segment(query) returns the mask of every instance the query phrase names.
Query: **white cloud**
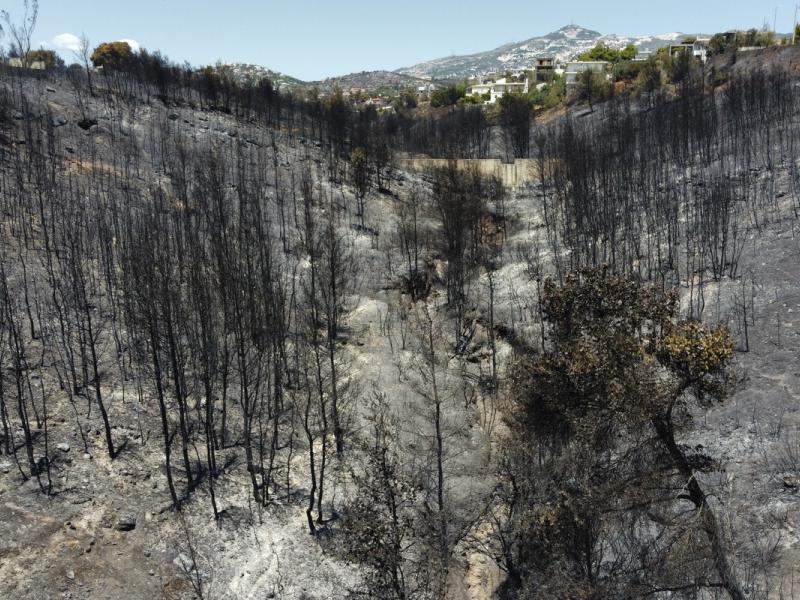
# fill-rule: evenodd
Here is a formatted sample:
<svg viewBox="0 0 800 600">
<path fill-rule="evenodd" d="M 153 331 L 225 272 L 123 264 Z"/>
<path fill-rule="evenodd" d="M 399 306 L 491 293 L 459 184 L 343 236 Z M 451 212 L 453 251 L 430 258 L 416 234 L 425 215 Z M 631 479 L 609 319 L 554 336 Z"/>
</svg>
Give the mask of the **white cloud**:
<svg viewBox="0 0 800 600">
<path fill-rule="evenodd" d="M 79 37 L 71 33 L 63 33 L 52 38 L 48 45 L 59 51 L 65 51 L 76 52 L 80 50 L 81 41 Z"/>
</svg>

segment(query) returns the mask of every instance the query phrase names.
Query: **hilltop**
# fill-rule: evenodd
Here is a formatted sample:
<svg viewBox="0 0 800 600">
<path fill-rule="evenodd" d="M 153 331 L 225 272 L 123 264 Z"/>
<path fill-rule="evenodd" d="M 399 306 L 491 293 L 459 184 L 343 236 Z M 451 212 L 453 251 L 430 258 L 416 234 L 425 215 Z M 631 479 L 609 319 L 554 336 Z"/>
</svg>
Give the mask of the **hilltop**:
<svg viewBox="0 0 800 600">
<path fill-rule="evenodd" d="M 289 90 L 304 86 L 306 83 L 301 80 L 283 73 L 275 71 L 259 65 L 242 63 L 233 63 L 224 66 L 230 68 L 237 81 L 244 82 L 248 81 L 257 82 L 263 79 L 269 79 L 278 89 Z"/>
<path fill-rule="evenodd" d="M 621 48 L 633 43 L 640 50 L 653 50 L 680 40 L 685 35 L 678 32 L 655 35 L 625 36 L 612 34 L 603 35 L 599 32 L 576 25 L 569 25 L 548 34 L 523 41 L 506 44 L 492 50 L 466 55 L 440 58 L 399 69 L 396 72 L 422 78 L 437 78 L 441 79 L 460 78 L 507 70 L 519 70 L 529 68 L 535 59 L 541 57 L 551 57 L 559 61 L 569 60 L 595 46 L 600 41 L 613 48 Z"/>
<path fill-rule="evenodd" d="M 507 70 L 521 70 L 529 68 L 536 58 L 551 57 L 561 62 L 573 59 L 601 42 L 613 48 L 622 48 L 632 43 L 641 51 L 651 51 L 681 40 L 686 34 L 675 32 L 656 35 L 644 35 L 628 36 L 603 33 L 576 25 L 568 25 L 553 32 L 519 42 L 508 43 L 497 48 L 468 55 L 456 55 L 427 61 L 392 71 L 384 70 L 355 72 L 314 81 L 306 81 L 257 65 L 238 63 L 228 65 L 241 81 L 269 78 L 281 89 L 317 88 L 321 90 L 331 90 L 335 85 L 344 89 L 353 87 L 372 90 L 386 87 L 396 89 L 421 86 L 434 81 L 452 80 Z"/>
</svg>

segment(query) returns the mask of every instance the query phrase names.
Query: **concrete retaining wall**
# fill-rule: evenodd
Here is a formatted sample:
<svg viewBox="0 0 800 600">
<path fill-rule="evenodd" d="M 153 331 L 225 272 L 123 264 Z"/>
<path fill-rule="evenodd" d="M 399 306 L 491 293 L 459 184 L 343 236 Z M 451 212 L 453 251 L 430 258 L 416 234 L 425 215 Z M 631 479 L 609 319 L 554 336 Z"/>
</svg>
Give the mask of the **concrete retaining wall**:
<svg viewBox="0 0 800 600">
<path fill-rule="evenodd" d="M 512 163 L 505 163 L 499 159 L 456 159 L 452 161 L 448 159 L 420 158 L 402 158 L 397 161 L 399 166 L 404 169 L 423 172 L 446 167 L 451 162 L 455 162 L 457 168 L 464 170 L 471 169 L 477 169 L 479 173 L 485 176 L 496 176 L 506 188 L 515 188 L 528 182 L 532 181 L 538 177 L 538 161 L 534 159 L 518 159 Z"/>
</svg>

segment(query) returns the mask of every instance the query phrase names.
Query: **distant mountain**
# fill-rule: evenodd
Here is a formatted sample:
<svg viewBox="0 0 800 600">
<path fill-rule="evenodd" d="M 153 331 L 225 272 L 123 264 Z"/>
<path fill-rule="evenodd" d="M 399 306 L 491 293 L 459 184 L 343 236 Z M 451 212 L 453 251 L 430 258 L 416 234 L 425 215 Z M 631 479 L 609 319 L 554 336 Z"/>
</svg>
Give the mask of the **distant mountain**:
<svg viewBox="0 0 800 600">
<path fill-rule="evenodd" d="M 599 32 L 574 25 L 569 25 L 549 34 L 520 42 L 507 44 L 493 50 L 469 55 L 441 58 L 396 70 L 399 73 L 420 78 L 448 79 L 461 78 L 508 70 L 519 70 L 529 68 L 537 57 L 551 57 L 563 62 L 572 59 L 579 54 L 594 47 L 600 41 L 611 47 L 620 48 L 632 42 L 639 50 L 654 50 L 660 47 L 674 43 L 685 36 L 681 33 L 673 33 L 651 36 L 636 36 L 604 35 Z"/>
</svg>

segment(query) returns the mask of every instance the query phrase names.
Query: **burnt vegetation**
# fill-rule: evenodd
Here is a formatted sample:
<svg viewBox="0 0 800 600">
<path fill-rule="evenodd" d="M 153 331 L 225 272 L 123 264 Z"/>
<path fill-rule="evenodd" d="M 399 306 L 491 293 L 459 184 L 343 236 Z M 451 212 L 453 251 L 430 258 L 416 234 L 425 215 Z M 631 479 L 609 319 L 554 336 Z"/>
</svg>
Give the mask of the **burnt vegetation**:
<svg viewBox="0 0 800 600">
<path fill-rule="evenodd" d="M 484 554 L 503 572 L 497 592 L 505 598 L 763 597 L 780 584 L 779 557 L 749 553 L 710 489 L 719 462 L 685 438 L 706 411 L 732 397 L 734 348 L 748 349 L 755 275 L 741 266 L 748 244 L 778 222 L 795 225 L 800 207 L 797 80 L 784 70 L 733 73 L 720 89 L 707 86 L 703 77 L 686 77 L 675 96 L 619 97 L 539 126 L 529 105 L 509 102 L 498 125 L 479 107 L 457 106 L 423 117 L 352 109 L 340 95 L 300 97 L 279 91 L 267 80 L 245 85 L 217 70 L 179 68 L 157 53 L 142 51 L 127 61 L 95 71 L 79 68 L 38 74 L 19 69 L 0 72 L 0 453 L 14 465 L 7 484 L 56 500 L 71 493 L 56 444 L 73 428 L 81 450 L 117 461 L 126 456 L 156 456 L 163 475 L 162 503 L 183 514 L 207 503 L 209 531 L 223 526 L 235 506 L 248 506 L 252 522 L 279 519 L 269 509 L 286 505 L 300 508 L 304 532 L 336 557 L 358 562 L 361 576 L 345 590 L 354 597 L 409 599 L 459 597 L 466 553 Z M 510 194 L 494 179 L 454 164 L 423 177 L 399 171 L 393 161 L 400 151 L 449 158 L 485 158 L 499 135 L 509 156 L 535 159 L 537 181 Z M 369 333 L 357 341 L 348 320 L 376 289 L 386 302 Z M 376 338 L 384 339 L 390 357 L 381 381 L 368 369 Z M 727 281 L 738 291 L 729 314 L 721 311 L 714 291 Z M 510 200 L 535 223 L 524 236 L 521 218 L 508 214 Z M 194 594 L 209 588 L 192 567 Z M 246 482 L 247 498 L 243 503 L 233 482 Z M 392 397 L 401 384 L 413 400 Z"/>
</svg>

